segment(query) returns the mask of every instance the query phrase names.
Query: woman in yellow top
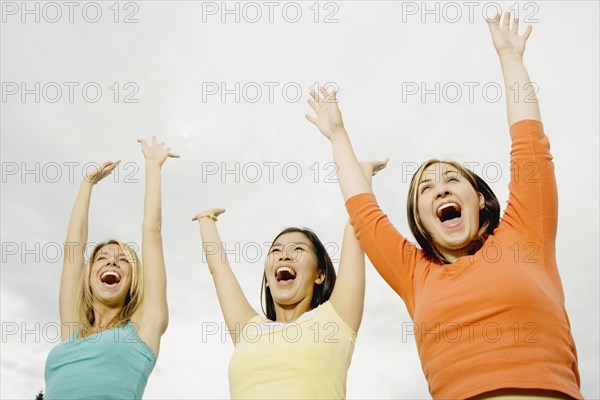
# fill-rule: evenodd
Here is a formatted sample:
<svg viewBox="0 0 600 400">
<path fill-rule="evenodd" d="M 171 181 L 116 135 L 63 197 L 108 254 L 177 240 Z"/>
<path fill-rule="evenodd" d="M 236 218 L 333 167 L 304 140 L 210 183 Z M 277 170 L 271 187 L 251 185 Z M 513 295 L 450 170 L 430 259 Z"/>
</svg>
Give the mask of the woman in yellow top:
<svg viewBox="0 0 600 400">
<path fill-rule="evenodd" d="M 345 398 L 347 371 L 351 361 L 355 338 L 362 318 L 365 282 L 364 255 L 349 224 L 345 227 L 338 278 L 323 244 L 313 232 L 307 229 L 289 228 L 278 234 L 271 245 L 265 263 L 263 279 L 267 318 L 258 315 L 248 302 L 227 260 L 215 222 L 225 210 L 214 208 L 198 213 L 193 219 L 199 222 L 203 246 L 225 320 L 235 348 L 229 367 L 230 398 L 266 399 L 271 398 L 320 398 L 324 399 Z M 370 177 L 385 166 L 384 162 L 362 163 L 364 174 Z"/>
</svg>

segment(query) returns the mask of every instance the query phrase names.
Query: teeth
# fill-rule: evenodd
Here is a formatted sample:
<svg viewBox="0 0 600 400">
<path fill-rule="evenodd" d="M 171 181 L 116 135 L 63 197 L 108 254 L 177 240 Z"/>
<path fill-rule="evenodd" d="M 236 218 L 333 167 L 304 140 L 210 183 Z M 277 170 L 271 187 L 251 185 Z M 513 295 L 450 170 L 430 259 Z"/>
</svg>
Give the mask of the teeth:
<svg viewBox="0 0 600 400">
<path fill-rule="evenodd" d="M 285 271 L 289 272 L 294 276 L 296 276 L 297 275 L 295 271 L 291 268 L 286 266 L 281 266 L 283 267 L 279 267 L 276 271 L 276 275 L 278 275 L 281 271 Z"/>
<path fill-rule="evenodd" d="M 460 208 L 457 204 L 453 202 L 448 202 L 450 203 L 445 203 L 440 206 L 437 211 L 437 215 L 439 219 L 440 216 L 441 218 L 442 212 L 445 208 L 452 207 L 458 209 L 456 210 L 460 210 Z"/>
<path fill-rule="evenodd" d="M 106 271 L 101 275 L 101 279 L 102 279 L 107 276 L 110 275 L 117 277 L 117 278 L 119 282 L 121 278 L 119 274 L 118 274 L 114 271 Z"/>
</svg>

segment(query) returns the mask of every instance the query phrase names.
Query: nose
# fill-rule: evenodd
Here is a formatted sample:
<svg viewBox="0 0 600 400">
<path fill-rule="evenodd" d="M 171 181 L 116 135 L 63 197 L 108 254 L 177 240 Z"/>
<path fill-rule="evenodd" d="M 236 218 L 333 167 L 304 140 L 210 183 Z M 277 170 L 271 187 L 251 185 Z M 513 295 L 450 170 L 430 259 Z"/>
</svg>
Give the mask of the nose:
<svg viewBox="0 0 600 400">
<path fill-rule="evenodd" d="M 288 244 L 290 245 L 285 245 L 282 249 L 279 259 L 281 261 L 291 261 L 295 259 L 296 257 L 296 252 L 294 248 L 295 246 L 292 244 Z"/>
<path fill-rule="evenodd" d="M 451 193 L 451 191 L 444 185 L 440 185 L 436 195 L 436 199 L 439 199 L 444 198 L 450 195 Z"/>
<path fill-rule="evenodd" d="M 288 251 L 284 250 L 283 250 L 280 252 L 279 261 L 291 261 L 291 257 L 289 256 Z"/>
<path fill-rule="evenodd" d="M 108 258 L 107 261 L 108 265 L 115 267 L 119 267 L 119 259 L 117 258 Z"/>
</svg>

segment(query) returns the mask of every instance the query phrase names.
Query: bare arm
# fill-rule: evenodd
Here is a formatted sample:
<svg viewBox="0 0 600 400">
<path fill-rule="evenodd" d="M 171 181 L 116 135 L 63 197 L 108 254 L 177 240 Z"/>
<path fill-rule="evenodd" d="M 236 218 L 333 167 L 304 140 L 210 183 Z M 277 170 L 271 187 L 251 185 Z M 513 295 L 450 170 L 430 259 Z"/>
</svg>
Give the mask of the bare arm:
<svg viewBox="0 0 600 400">
<path fill-rule="evenodd" d="M 362 318 L 364 306 L 365 282 L 365 255 L 355 235 L 353 226 L 348 222 L 345 227 L 339 268 L 335 286 L 332 294 L 330 300 L 336 311 L 348 326 L 356 333 L 360 326 Z M 360 164 L 365 177 L 371 187 L 372 176 L 385 167 L 388 160 L 381 162 L 365 162 Z"/>
<path fill-rule="evenodd" d="M 137 324 L 139 335 L 158 356 L 160 345 L 160 339 L 168 324 L 168 311 L 166 291 L 166 274 L 161 232 L 162 219 L 161 214 L 161 166 L 168 157 L 179 157 L 169 152 L 171 148 L 165 148 L 163 143 L 158 144 L 154 135 L 150 144 L 143 140 L 139 140 L 145 159 L 145 180 L 144 213 L 142 229 L 142 270 L 144 285 L 144 293 L 140 306 L 131 319 Z"/>
<path fill-rule="evenodd" d="M 79 316 L 77 305 L 77 301 L 81 276 L 85 264 L 84 253 L 88 237 L 88 215 L 93 186 L 113 171 L 120 161 L 112 162 L 108 161 L 103 163 L 98 169 L 89 172 L 80 186 L 71 214 L 64 246 L 64 257 L 59 296 L 59 308 L 61 323 L 61 340 L 68 339 L 78 326 Z"/>
<path fill-rule="evenodd" d="M 225 211 L 224 209 L 212 208 L 199 213 L 192 219 L 199 223 L 203 249 L 209 269 L 212 275 L 217 293 L 218 298 L 224 318 L 235 346 L 238 343 L 242 329 L 257 313 L 251 306 L 247 300 L 228 262 L 224 247 L 216 226 L 216 221 L 213 220 Z"/>
<path fill-rule="evenodd" d="M 372 192 L 369 182 L 364 175 L 360 165 L 356 157 L 347 133 L 343 125 L 341 113 L 339 109 L 335 92 L 331 94 L 325 89 L 321 88 L 322 97 L 313 91 L 311 91 L 312 99 L 308 100 L 309 104 L 316 113 L 316 118 L 307 114 L 306 117 L 310 122 L 317 126 L 323 135 L 330 140 L 332 146 L 334 161 L 336 165 L 338 181 L 343 195 L 344 201 L 353 196 L 360 193 L 368 193 Z"/>
<path fill-rule="evenodd" d="M 541 121 L 541 116 L 538 101 L 535 95 L 535 83 L 532 83 L 523 62 L 523 57 L 526 42 L 532 32 L 532 27 L 528 26 L 523 35 L 518 35 L 519 22 L 516 17 L 512 22 L 512 28 L 510 12 L 506 12 L 501 26 L 499 13 L 494 19 L 488 19 L 488 24 L 494 45 L 499 56 L 504 79 L 507 104 L 507 112 L 509 127 L 521 120 L 531 119 Z"/>
</svg>

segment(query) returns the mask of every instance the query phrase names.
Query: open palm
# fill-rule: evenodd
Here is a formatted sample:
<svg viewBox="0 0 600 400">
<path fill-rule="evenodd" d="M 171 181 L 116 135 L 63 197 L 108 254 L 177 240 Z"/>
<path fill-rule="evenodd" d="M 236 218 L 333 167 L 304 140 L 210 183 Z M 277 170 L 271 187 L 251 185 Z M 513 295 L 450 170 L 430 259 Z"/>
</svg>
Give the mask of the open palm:
<svg viewBox="0 0 600 400">
<path fill-rule="evenodd" d="M 156 137 L 157 136 L 152 136 L 151 143 L 147 143 L 145 139 L 139 139 L 138 142 L 141 143 L 143 153 L 146 161 L 150 161 L 158 163 L 161 166 L 168 157 L 179 158 L 179 156 L 170 152 L 171 149 L 164 147 L 165 143 L 158 143 Z"/>
<path fill-rule="evenodd" d="M 310 91 L 312 98 L 307 101 L 316 114 L 316 118 L 308 114 L 305 115 L 306 119 L 318 127 L 322 134 L 329 139 L 330 139 L 333 132 L 340 129 L 344 129 L 341 113 L 339 109 L 336 96 L 337 92 L 329 93 L 325 88 L 321 88 L 320 91 L 323 97 L 314 91 Z"/>
<path fill-rule="evenodd" d="M 519 57 L 523 56 L 525 49 L 525 44 L 531 33 L 532 27 L 528 26 L 523 35 L 518 35 L 519 22 L 518 18 L 514 18 L 511 25 L 511 16 L 509 11 L 504 14 L 504 19 L 502 24 L 500 24 L 500 14 L 498 14 L 492 19 L 487 20 L 494 46 L 499 55 L 514 55 Z"/>
<path fill-rule="evenodd" d="M 111 174 L 113 170 L 117 167 L 120 161 L 107 161 L 102 163 L 99 167 L 88 170 L 86 174 L 85 178 L 89 183 L 95 184 Z"/>
</svg>

